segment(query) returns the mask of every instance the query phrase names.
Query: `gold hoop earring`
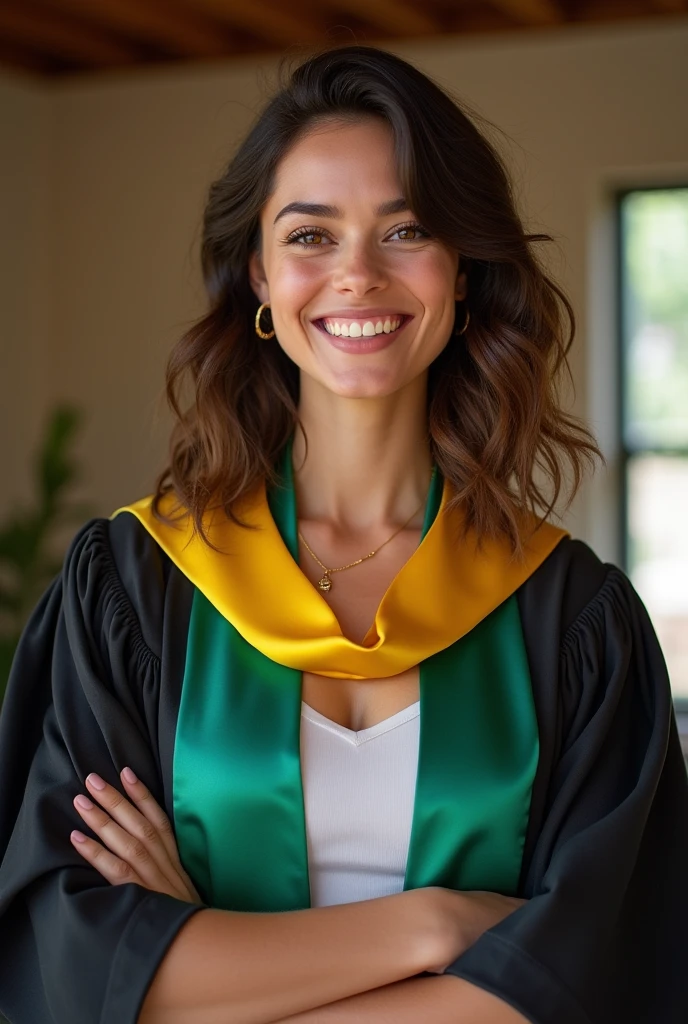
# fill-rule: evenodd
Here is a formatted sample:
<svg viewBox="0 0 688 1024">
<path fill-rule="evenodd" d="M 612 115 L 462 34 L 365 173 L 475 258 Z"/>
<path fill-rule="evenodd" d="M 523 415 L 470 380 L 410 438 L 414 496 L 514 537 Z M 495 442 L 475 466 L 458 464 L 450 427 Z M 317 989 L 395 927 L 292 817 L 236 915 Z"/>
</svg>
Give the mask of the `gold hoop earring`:
<svg viewBox="0 0 688 1024">
<path fill-rule="evenodd" d="M 468 327 L 470 320 L 470 313 L 468 307 L 466 307 L 466 316 L 465 321 L 463 327 L 459 330 L 454 329 L 454 333 L 456 336 L 460 336 L 464 334 Z"/>
<path fill-rule="evenodd" d="M 264 332 L 261 327 L 260 324 L 261 315 L 266 308 L 270 309 L 270 302 L 266 302 L 261 304 L 257 311 L 255 318 L 255 331 L 258 336 L 263 339 L 269 339 L 275 336 L 275 332 L 274 328 L 268 333 Z"/>
</svg>

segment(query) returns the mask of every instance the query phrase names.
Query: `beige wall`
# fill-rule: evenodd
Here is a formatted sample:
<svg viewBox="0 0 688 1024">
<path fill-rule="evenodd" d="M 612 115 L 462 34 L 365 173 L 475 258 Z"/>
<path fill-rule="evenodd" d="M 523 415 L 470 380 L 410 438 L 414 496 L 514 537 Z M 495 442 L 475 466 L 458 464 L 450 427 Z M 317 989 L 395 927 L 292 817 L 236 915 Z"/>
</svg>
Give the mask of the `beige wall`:
<svg viewBox="0 0 688 1024">
<path fill-rule="evenodd" d="M 6 508 L 11 502 L 28 496 L 30 486 L 27 453 L 36 440 L 45 393 L 45 342 L 49 327 L 46 318 L 49 301 L 49 248 L 52 232 L 49 217 L 50 160 L 49 101 L 42 90 L 19 78 L 1 77 L 0 82 L 0 509 Z"/>
<path fill-rule="evenodd" d="M 0 140 L 12 162 L 0 203 L 8 228 L 3 237 L 2 317 L 0 397 L 3 439 L 0 454 L 3 485 L 0 508 L 24 486 L 22 471 L 40 412 L 58 398 L 75 399 L 88 408 L 89 421 L 81 449 L 88 471 L 88 489 L 103 513 L 146 493 L 163 456 L 168 419 L 154 419 L 167 350 L 204 303 L 195 256 L 205 192 L 268 92 L 274 62 L 265 60 L 76 80 L 39 90 L 11 80 L 0 85 L 0 112 L 5 129 Z M 553 266 L 575 302 L 580 328 L 573 360 L 579 412 L 591 416 L 609 449 L 613 432 L 609 376 L 613 337 L 613 284 L 608 229 L 609 193 L 614 184 L 688 180 L 688 131 L 684 112 L 688 95 L 688 20 L 634 25 L 397 45 L 393 46 L 505 131 L 514 142 L 506 146 L 529 227 L 556 235 Z M 577 534 L 591 540 L 602 554 L 614 557 L 614 517 L 609 486 L 602 475 L 595 487 L 589 484 L 569 521 Z"/>
</svg>

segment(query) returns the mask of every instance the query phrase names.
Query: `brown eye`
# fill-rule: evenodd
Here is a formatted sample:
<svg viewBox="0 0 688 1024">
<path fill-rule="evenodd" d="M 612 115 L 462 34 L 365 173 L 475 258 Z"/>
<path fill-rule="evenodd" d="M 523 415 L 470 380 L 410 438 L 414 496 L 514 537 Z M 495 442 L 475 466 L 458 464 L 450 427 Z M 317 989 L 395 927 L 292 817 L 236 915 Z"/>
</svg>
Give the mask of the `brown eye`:
<svg viewBox="0 0 688 1024">
<path fill-rule="evenodd" d="M 300 244 L 306 247 L 319 247 L 328 240 L 328 236 L 321 230 L 315 229 L 309 229 L 305 228 L 298 229 L 287 237 L 284 241 L 287 244 Z"/>
<path fill-rule="evenodd" d="M 414 241 L 429 237 L 429 233 L 419 224 L 405 224 L 395 229 L 391 237 L 392 239 L 397 238 L 402 241 Z"/>
</svg>

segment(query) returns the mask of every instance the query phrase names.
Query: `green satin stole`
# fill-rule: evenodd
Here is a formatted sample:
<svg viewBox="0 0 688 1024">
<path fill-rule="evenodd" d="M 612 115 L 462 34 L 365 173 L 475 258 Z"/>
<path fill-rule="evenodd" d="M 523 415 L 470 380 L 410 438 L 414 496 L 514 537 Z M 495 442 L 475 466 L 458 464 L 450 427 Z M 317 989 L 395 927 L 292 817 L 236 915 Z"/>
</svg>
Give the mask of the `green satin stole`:
<svg viewBox="0 0 688 1024">
<path fill-rule="evenodd" d="M 181 859 L 206 902 L 215 908 L 271 913 L 310 907 L 307 842 L 300 760 L 301 671 L 278 664 L 249 644 L 197 588 L 193 599 L 173 762 L 174 823 Z M 414 808 L 404 889 L 433 886 L 516 894 L 539 748 L 537 723 L 517 601 L 514 593 L 461 639 L 420 663 L 420 736 Z M 298 562 L 297 514 L 289 443 L 281 467 L 282 486 L 267 491 L 271 514 L 294 560 Z M 442 494 L 442 476 L 435 466 L 427 501 L 422 538 L 436 517 Z"/>
</svg>

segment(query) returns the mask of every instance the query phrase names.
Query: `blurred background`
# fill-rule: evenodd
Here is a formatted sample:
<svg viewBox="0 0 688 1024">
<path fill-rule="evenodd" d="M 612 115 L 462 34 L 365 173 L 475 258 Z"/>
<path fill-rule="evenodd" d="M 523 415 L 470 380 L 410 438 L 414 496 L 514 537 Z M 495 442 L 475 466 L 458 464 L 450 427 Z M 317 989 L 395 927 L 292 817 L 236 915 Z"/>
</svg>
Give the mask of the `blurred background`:
<svg viewBox="0 0 688 1024">
<path fill-rule="evenodd" d="M 413 62 L 501 130 L 491 134 L 515 176 L 518 201 L 528 229 L 555 235 L 547 260 L 573 301 L 578 321 L 570 406 L 593 425 L 609 462 L 584 488 L 564 522 L 604 558 L 626 568 L 646 603 L 667 655 L 679 710 L 688 709 L 688 92 L 688 0 L 289 0 L 17 0 L 0 3 L 0 331 L 0 621 L 8 643 L 83 516 L 108 514 L 149 492 L 164 457 L 169 420 L 160 399 L 166 357 L 173 343 L 205 306 L 196 253 L 206 190 L 272 90 L 279 58 L 346 41 L 383 45 Z"/>
</svg>

